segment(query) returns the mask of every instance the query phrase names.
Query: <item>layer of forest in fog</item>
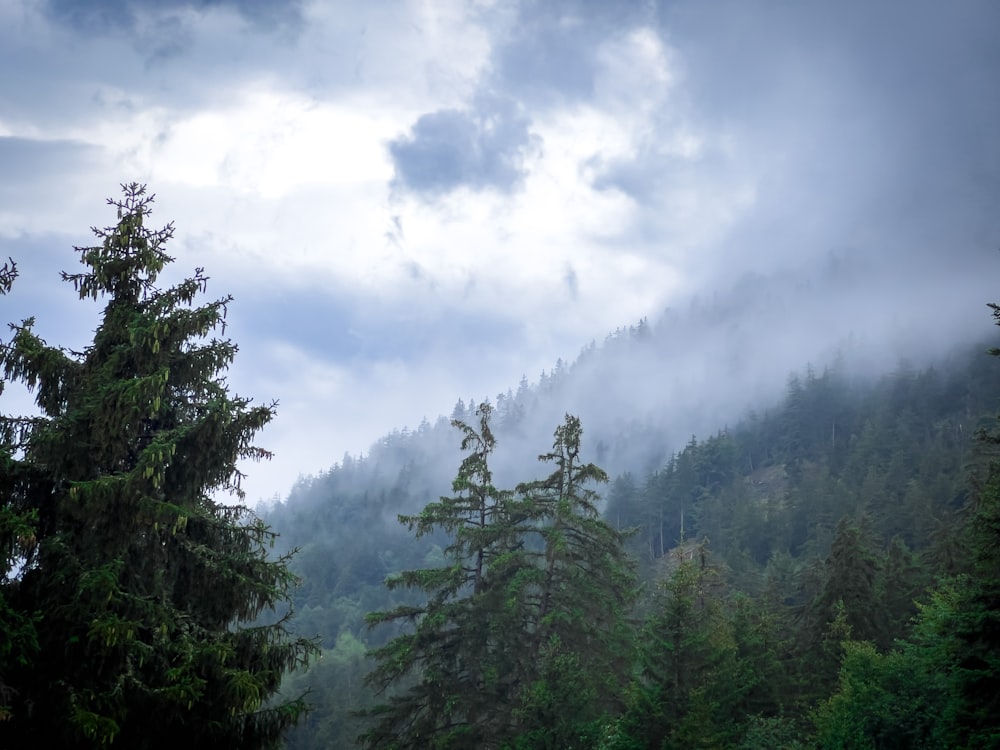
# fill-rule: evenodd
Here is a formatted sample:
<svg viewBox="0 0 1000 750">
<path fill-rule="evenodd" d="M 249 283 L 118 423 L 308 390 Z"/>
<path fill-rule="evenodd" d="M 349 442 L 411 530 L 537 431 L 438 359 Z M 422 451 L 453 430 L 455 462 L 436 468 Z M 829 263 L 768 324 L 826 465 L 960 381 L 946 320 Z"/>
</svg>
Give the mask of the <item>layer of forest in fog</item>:
<svg viewBox="0 0 1000 750">
<path fill-rule="evenodd" d="M 12 746 L 383 748 L 592 748 L 980 748 L 997 746 L 1000 486 L 1000 348 L 974 328 L 921 352 L 913 335 L 902 350 L 919 355 L 884 367 L 898 337 L 838 348 L 755 392 L 779 357 L 742 358 L 766 330 L 742 328 L 732 301 L 620 330 L 573 361 L 489 400 L 456 401 L 452 415 L 383 437 L 363 458 L 346 455 L 326 473 L 300 480 L 284 503 L 244 507 L 243 464 L 270 456 L 253 441 L 278 407 L 232 394 L 223 374 L 238 353 L 234 342 L 212 335 L 224 325 L 229 295 L 198 304 L 209 283 L 202 269 L 172 286 L 158 285 L 173 227 L 152 228 L 146 186 L 131 182 L 110 205 L 118 216 L 91 247 L 77 248 L 82 270 L 62 277 L 79 299 L 105 302 L 92 342 L 80 352 L 45 342 L 25 318 L 0 348 L 3 378 L 34 393 L 37 415 L 0 415 L 0 627 L 0 738 Z M 736 357 L 714 373 L 688 368 L 685 343 L 728 340 Z M 19 268 L 13 259 L 0 268 L 0 293 L 17 288 Z M 800 321 L 767 333 L 794 335 Z M 713 413 L 731 415 L 706 429 Z"/>
<path fill-rule="evenodd" d="M 1000 750 L 1000 243 L 1000 76 L 1000 4 L 996 0 L 782 3 L 735 0 L 389 0 L 377 2 L 194 0 L 0 0 L 0 214 L 0 747 L 134 750 Z"/>
<path fill-rule="evenodd" d="M 584 420 L 583 459 L 609 469 L 610 481 L 598 485 L 600 514 L 610 528 L 625 532 L 624 545 L 636 573 L 637 591 L 626 619 L 632 638 L 616 691 L 586 710 L 566 697 L 547 695 L 548 708 L 564 719 L 519 747 L 603 747 L 862 747 L 866 737 L 890 738 L 886 747 L 948 747 L 972 731 L 949 688 L 919 683 L 936 664 L 933 603 L 951 595 L 944 581 L 956 581 L 975 567 L 969 524 L 993 451 L 982 439 L 1000 408 L 999 366 L 983 343 L 955 346 L 947 357 L 901 360 L 883 374 L 842 352 L 823 366 L 806 365 L 781 379 L 774 401 L 736 410 L 728 421 L 678 441 L 676 430 L 631 413 L 602 421 L 593 432 Z M 294 632 L 320 638 L 324 656 L 316 666 L 285 681 L 286 696 L 308 690 L 313 711 L 286 739 L 287 748 L 352 747 L 374 720 L 370 709 L 387 699 L 364 681 L 375 663 L 366 655 L 408 632 L 406 622 L 366 625 L 366 614 L 402 606 L 421 607 L 426 593 L 384 586 L 402 571 L 448 567 L 449 534 L 439 531 L 416 538 L 398 519 L 446 496 L 463 456 L 454 422 L 478 425 L 477 403 L 460 399 L 450 417 L 383 437 L 364 457 L 345 456 L 326 473 L 299 480 L 285 503 L 259 509 L 278 532 L 282 549 L 298 549 L 290 565 L 303 580 L 295 595 Z M 498 487 L 509 487 L 543 477 L 548 470 L 533 459 L 550 448 L 533 415 L 547 413 L 596 373 L 615 372 L 612 388 L 629 389 L 624 361 L 652 361 L 642 353 L 664 339 L 646 321 L 620 331 L 535 383 L 498 395 L 491 406 L 497 448 L 491 458 Z M 855 682 L 873 674 L 885 681 L 862 696 Z M 569 671 L 561 679 L 586 686 L 588 676 Z M 421 680 L 419 668 L 397 691 Z M 902 680 L 900 659 L 913 674 Z M 656 379 L 643 371 L 637 381 Z"/>
</svg>

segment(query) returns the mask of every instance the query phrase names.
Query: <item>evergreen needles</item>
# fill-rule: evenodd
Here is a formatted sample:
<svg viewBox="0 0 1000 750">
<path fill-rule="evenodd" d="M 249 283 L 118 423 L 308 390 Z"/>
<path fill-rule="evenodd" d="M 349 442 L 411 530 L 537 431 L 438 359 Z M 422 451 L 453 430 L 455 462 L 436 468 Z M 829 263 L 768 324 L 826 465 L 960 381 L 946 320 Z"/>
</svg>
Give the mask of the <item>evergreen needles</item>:
<svg viewBox="0 0 1000 750">
<path fill-rule="evenodd" d="M 123 198 L 108 201 L 117 211 L 117 224 L 94 231 L 99 244 L 77 249 L 84 271 L 63 275 L 82 299 L 107 300 L 93 341 L 81 354 L 50 346 L 34 333 L 32 319 L 13 327 L 13 339 L 0 350 L 2 376 L 32 388 L 42 416 L 28 422 L 11 416 L 0 419 L 3 452 L 0 538 L 7 553 L 0 597 L 0 618 L 14 626 L 14 636 L 0 652 L 0 704 L 5 704 L 0 740 L 3 747 L 242 748 L 271 747 L 305 709 L 301 700 L 269 705 L 284 672 L 305 662 L 314 646 L 287 633 L 284 619 L 261 625 L 258 616 L 286 605 L 294 578 L 283 559 L 268 559 L 274 534 L 244 506 L 220 504 L 217 494 L 230 492 L 242 501 L 238 460 L 269 456 L 251 443 L 254 435 L 273 418 L 275 406 L 231 395 L 222 373 L 234 360 L 237 345 L 211 336 L 222 325 L 230 296 L 195 306 L 208 281 L 202 269 L 170 289 L 156 287 L 157 276 L 172 259 L 164 250 L 174 228 L 150 229 L 148 223 L 153 197 L 135 183 L 123 186 Z"/>
</svg>

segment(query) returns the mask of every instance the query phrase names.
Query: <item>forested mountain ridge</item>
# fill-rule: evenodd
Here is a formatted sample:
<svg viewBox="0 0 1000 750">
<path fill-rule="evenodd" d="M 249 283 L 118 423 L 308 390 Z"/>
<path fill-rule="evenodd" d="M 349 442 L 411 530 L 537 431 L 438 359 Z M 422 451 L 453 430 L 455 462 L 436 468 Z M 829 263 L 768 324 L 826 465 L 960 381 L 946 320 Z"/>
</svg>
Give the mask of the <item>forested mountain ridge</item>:
<svg viewBox="0 0 1000 750">
<path fill-rule="evenodd" d="M 627 543 L 645 586 L 633 619 L 647 634 L 637 642 L 664 643 L 663 629 L 681 639 L 665 652 L 638 654 L 636 682 L 600 731 L 581 727 L 582 747 L 678 747 L 710 736 L 718 747 L 800 747 L 820 740 L 817 707 L 835 693 L 843 642 L 872 642 L 881 654 L 909 633 L 916 600 L 926 600 L 936 578 L 966 570 L 970 563 L 963 516 L 975 464 L 984 462 L 975 435 L 1000 409 L 1000 379 L 980 343 L 933 366 L 901 365 L 878 380 L 863 376 L 843 362 L 789 376 L 780 402 L 677 447 L 652 469 L 618 473 L 604 490 L 604 517 L 613 528 L 634 530 Z M 420 598 L 391 598 L 381 582 L 398 571 L 443 565 L 448 536 L 435 533 L 417 540 L 394 520 L 398 513 L 413 513 L 445 493 L 459 461 L 457 433 L 444 418 L 382 439 L 363 460 L 349 457 L 322 476 L 301 480 L 285 503 L 266 512 L 285 545 L 301 548 L 293 564 L 304 580 L 296 600 L 298 632 L 321 635 L 327 658 L 310 672 L 288 681 L 287 691 L 311 687 L 315 712 L 286 739 L 289 748 L 350 746 L 363 725 L 347 714 L 373 700 L 361 681 L 369 668 L 364 649 L 379 646 L 406 629 L 367 629 L 364 613 Z M 503 454 L 505 442 L 524 435 L 525 416 L 598 354 L 622 346 L 640 346 L 652 333 L 645 322 L 585 352 L 579 361 L 495 400 L 497 486 L 511 486 L 534 471 L 530 463 Z M 598 464 L 619 454 L 619 446 L 592 438 L 583 448 Z M 461 401 L 451 417 L 471 421 L 475 411 Z M 672 681 L 656 671 L 668 662 L 675 666 Z M 608 744 L 614 732 L 635 744 Z M 742 686 L 722 696 L 723 683 Z M 632 435 L 654 435 L 653 429 L 636 429 Z"/>
<path fill-rule="evenodd" d="M 157 287 L 173 226 L 148 228 L 151 197 L 136 183 L 124 185 L 114 225 L 94 231 L 99 244 L 77 249 L 84 272 L 64 275 L 80 299 L 107 300 L 93 343 L 80 352 L 45 344 L 25 318 L 0 350 L 3 379 L 35 391 L 39 415 L 0 415 L 3 487 L 0 527 L 6 562 L 0 592 L 0 733 L 18 746 L 46 737 L 57 745 L 237 747 L 494 748 L 746 748 L 1000 748 L 1000 381 L 995 348 L 954 346 L 950 358 L 923 358 L 875 378 L 854 347 L 788 377 L 781 399 L 744 401 L 759 410 L 675 441 L 700 406 L 681 385 L 707 375 L 682 358 L 667 379 L 661 342 L 692 343 L 668 317 L 652 328 L 644 321 L 531 384 L 475 405 L 458 402 L 451 417 L 385 438 L 364 459 L 347 456 L 327 474 L 300 482 L 288 502 L 260 510 L 274 527 L 243 506 L 220 503 L 219 493 L 244 498 L 237 462 L 271 455 L 252 443 L 275 409 L 231 394 L 224 375 L 238 348 L 211 333 L 223 325 L 230 296 L 195 305 L 208 280 L 201 268 L 172 287 Z M 682 319 L 711 344 L 737 321 L 729 299 L 726 314 Z M 571 401 L 601 417 L 592 437 L 578 415 L 563 413 L 547 445 L 537 424 Z M 666 388 L 648 410 L 616 410 L 630 386 L 642 398 L 663 374 Z M 13 260 L 0 268 L 0 295 L 13 288 L 18 269 Z M 678 398 L 677 423 L 661 428 L 662 407 Z M 731 380 L 730 402 L 744 395 L 751 377 Z M 739 356 L 720 377 L 740 369 Z"/>
<path fill-rule="evenodd" d="M 572 359 L 564 353 L 550 369 L 533 378 L 531 373 L 492 392 L 455 394 L 459 403 L 430 404 L 420 425 L 398 426 L 372 445 L 365 456 L 349 455 L 337 463 L 352 466 L 336 480 L 342 485 L 351 475 L 367 489 L 371 471 L 390 484 L 409 460 L 434 477 L 431 498 L 445 490 L 453 475 L 455 442 L 449 418 L 470 418 L 478 402 L 491 400 L 500 448 L 495 460 L 498 477 L 517 481 L 566 412 L 580 417 L 585 429 L 583 446 L 612 477 L 625 472 L 643 474 L 659 468 L 693 436 L 705 437 L 743 417 L 749 410 L 771 408 L 783 397 L 787 378 L 792 372 L 833 367 L 850 380 L 873 379 L 907 361 L 917 368 L 949 360 L 956 351 L 989 336 L 981 305 L 942 300 L 939 306 L 903 303 L 886 310 L 885 288 L 901 289 L 916 297 L 926 285 L 925 276 L 947 279 L 950 272 L 917 257 L 908 266 L 887 268 L 878 258 L 847 251 L 829 256 L 819 267 L 739 277 L 713 297 L 695 297 L 588 343 Z M 301 503 L 303 487 L 291 490 Z"/>
</svg>

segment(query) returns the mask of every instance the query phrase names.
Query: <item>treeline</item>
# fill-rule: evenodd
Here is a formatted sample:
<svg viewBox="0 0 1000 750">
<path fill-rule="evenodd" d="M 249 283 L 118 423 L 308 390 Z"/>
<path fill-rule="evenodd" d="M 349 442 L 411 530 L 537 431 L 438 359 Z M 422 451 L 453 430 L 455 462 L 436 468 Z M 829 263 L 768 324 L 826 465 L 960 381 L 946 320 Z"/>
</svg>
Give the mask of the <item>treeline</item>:
<svg viewBox="0 0 1000 750">
<path fill-rule="evenodd" d="M 637 575 L 636 595 L 622 623 L 629 637 L 617 650 L 616 670 L 587 668 L 571 638 L 562 640 L 559 680 L 543 680 L 544 665 L 518 661 L 537 651 L 538 611 L 521 613 L 518 627 L 503 628 L 503 639 L 448 620 L 448 637 L 473 649 L 465 658 L 485 669 L 490 659 L 506 655 L 509 691 L 484 690 L 488 681 L 456 683 L 459 697 L 475 691 L 487 703 L 473 709 L 458 701 L 434 708 L 443 729 L 414 721 L 431 704 L 412 697 L 433 684 L 438 695 L 448 695 L 441 668 L 419 658 L 389 681 L 385 669 L 387 654 L 421 633 L 442 590 L 417 584 L 399 597 L 399 581 L 429 582 L 430 571 L 465 569 L 472 555 L 452 526 L 414 521 L 446 501 L 433 495 L 432 461 L 406 463 L 394 476 L 379 475 L 377 455 L 366 466 L 347 461 L 323 477 L 301 483 L 287 504 L 272 509 L 270 519 L 301 550 L 293 563 L 305 581 L 296 602 L 299 633 L 322 633 L 326 655 L 319 665 L 287 682 L 289 694 L 311 687 L 314 712 L 286 737 L 287 748 L 351 747 L 362 733 L 368 746 L 664 748 L 711 747 L 989 747 L 997 727 L 988 688 L 997 673 L 994 635 L 997 526 L 988 520 L 996 510 L 997 482 L 989 437 L 1000 402 L 999 366 L 979 348 L 935 370 L 904 365 L 875 383 L 854 378 L 836 366 L 791 377 L 782 403 L 701 441 L 695 438 L 649 476 L 620 475 L 603 488 L 603 526 L 616 533 Z M 504 623 L 518 597 L 487 603 L 466 579 L 439 601 L 477 607 L 474 621 Z M 440 422 L 396 439 L 397 446 L 459 436 Z M 587 685 L 614 674 L 622 681 L 599 699 Z M 408 615 L 375 617 L 390 624 L 370 629 L 364 618 L 368 611 Z M 545 701 L 545 712 L 529 722 L 528 696 Z M 392 518 L 399 512 L 424 535 L 418 539 Z M 524 541 L 524 549 L 547 560 L 544 543 Z M 532 520 L 540 535 L 554 517 L 549 515 Z M 458 427 L 470 430 L 469 413 L 464 403 Z M 561 614 L 570 619 L 581 611 L 568 604 Z M 579 587 L 580 602 L 594 595 Z"/>
</svg>

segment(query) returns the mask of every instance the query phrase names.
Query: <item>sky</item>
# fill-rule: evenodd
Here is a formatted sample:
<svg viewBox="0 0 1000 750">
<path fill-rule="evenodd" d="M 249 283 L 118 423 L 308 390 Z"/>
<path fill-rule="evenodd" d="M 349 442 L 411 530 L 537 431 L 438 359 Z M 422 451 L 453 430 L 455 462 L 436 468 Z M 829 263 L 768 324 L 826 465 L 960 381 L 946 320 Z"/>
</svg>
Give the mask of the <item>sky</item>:
<svg viewBox="0 0 1000 750">
<path fill-rule="evenodd" d="M 257 442 L 276 458 L 247 468 L 248 501 L 284 496 L 298 476 L 324 471 L 346 453 L 362 454 L 383 434 L 449 413 L 458 398 L 491 397 L 577 356 L 583 346 L 617 328 L 733 293 L 752 296 L 756 281 L 800 286 L 824 305 L 787 318 L 800 333 L 782 338 L 779 319 L 768 317 L 770 371 L 804 362 L 803 340 L 909 328 L 909 339 L 930 350 L 989 328 L 984 302 L 1000 297 L 1000 5 L 993 0 L 845 2 L 753 0 L 296 0 L 0 0 L 0 257 L 13 256 L 22 273 L 12 295 L 0 299 L 0 323 L 36 316 L 38 332 L 51 343 L 80 349 L 97 324 L 98 305 L 81 304 L 57 272 L 79 268 L 71 247 L 91 242 L 89 227 L 115 221 L 105 202 L 125 182 L 144 182 L 156 196 L 153 221 L 176 226 L 168 282 L 203 266 L 211 279 L 207 299 L 234 294 L 227 332 L 241 350 L 227 377 L 236 393 L 280 406 Z M 27 409 L 28 395 L 7 391 L 2 406 L 9 411 Z M 687 379 L 705 389 L 704 360 L 692 365 Z M 851 283 L 821 283 L 844 268 Z"/>
</svg>

